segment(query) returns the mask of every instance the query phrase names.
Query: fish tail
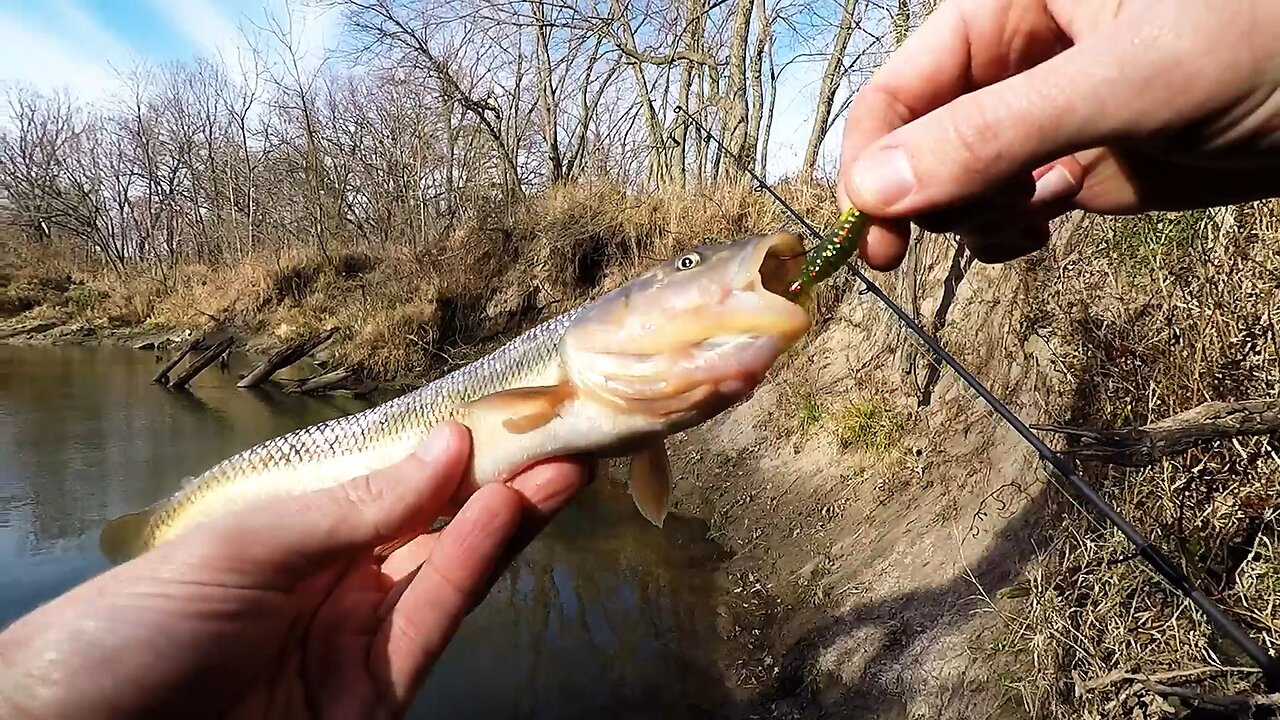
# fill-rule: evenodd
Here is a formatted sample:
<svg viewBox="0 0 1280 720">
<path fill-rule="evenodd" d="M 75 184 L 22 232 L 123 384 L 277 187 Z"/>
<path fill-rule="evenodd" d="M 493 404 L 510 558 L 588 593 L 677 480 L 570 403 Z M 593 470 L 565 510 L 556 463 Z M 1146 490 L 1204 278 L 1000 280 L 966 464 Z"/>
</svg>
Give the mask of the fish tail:
<svg viewBox="0 0 1280 720">
<path fill-rule="evenodd" d="M 144 544 L 147 532 L 158 509 L 158 504 L 142 510 L 119 516 L 109 521 L 100 532 L 99 541 L 100 551 L 114 564 L 120 564 L 140 554 L 145 549 Z"/>
</svg>

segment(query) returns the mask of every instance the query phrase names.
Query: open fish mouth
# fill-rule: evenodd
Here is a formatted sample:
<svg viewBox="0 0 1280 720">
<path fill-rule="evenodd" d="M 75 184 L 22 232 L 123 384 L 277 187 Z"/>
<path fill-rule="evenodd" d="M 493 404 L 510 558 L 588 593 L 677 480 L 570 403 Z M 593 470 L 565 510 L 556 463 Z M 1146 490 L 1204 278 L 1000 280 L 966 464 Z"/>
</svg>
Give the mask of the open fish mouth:
<svg viewBox="0 0 1280 720">
<path fill-rule="evenodd" d="M 576 381 L 629 408 L 664 414 L 679 412 L 719 396 L 741 397 L 755 387 L 779 356 L 807 332 L 811 322 L 806 310 L 787 296 L 787 289 L 802 267 L 804 248 L 798 237 L 787 232 L 746 238 L 725 245 L 706 247 L 676 259 L 621 289 L 616 297 L 606 297 L 566 334 L 565 361 Z M 681 260 L 692 266 L 686 273 L 679 270 Z"/>
</svg>

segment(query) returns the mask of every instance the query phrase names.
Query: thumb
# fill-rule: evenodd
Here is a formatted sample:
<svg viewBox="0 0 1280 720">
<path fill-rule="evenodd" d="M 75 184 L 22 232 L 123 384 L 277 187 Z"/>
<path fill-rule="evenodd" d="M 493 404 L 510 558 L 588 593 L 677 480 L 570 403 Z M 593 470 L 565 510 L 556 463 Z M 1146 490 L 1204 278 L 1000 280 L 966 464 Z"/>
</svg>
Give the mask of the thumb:
<svg viewBox="0 0 1280 720">
<path fill-rule="evenodd" d="M 434 428 L 415 453 L 392 465 L 335 486 L 291 496 L 264 501 L 204 524 L 167 544 L 171 557 L 184 557 L 199 570 L 214 574 L 223 584 L 285 589 L 307 579 L 321 568 L 354 552 L 369 551 L 408 532 L 423 530 L 441 513 L 463 478 L 471 453 L 471 438 L 465 426 L 449 421 Z"/>
<path fill-rule="evenodd" d="M 853 205 L 876 217 L 905 217 L 941 210 L 1000 190 L 1016 180 L 1031 184 L 1033 170 L 1076 152 L 1155 129 L 1142 126 L 1168 117 L 1166 98 L 1174 84 L 1165 81 L 1153 82 L 1151 76 L 1166 72 L 1169 63 L 1161 58 L 1134 58 L 1134 52 L 1152 50 L 1125 38 L 1123 28 L 1117 27 L 1069 49 L 1030 69 L 964 95 L 908 123 L 870 144 L 856 159 L 844 189 Z M 1060 172 L 1048 179 L 1053 198 L 1037 192 L 1036 202 L 1061 200 L 1079 193 L 1083 171 L 1077 162 L 1062 163 L 1071 176 L 1066 183 Z"/>
</svg>

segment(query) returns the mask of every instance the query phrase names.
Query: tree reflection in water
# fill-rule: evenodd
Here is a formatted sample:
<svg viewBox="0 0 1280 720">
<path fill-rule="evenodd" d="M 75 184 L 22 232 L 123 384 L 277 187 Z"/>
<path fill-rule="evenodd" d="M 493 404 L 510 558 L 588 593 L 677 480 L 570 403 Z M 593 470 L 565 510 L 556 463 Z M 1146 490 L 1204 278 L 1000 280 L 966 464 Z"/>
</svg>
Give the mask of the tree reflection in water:
<svg viewBox="0 0 1280 720">
<path fill-rule="evenodd" d="M 411 717 L 426 718 L 653 717 L 708 717 L 723 702 L 713 610 L 716 588 L 714 571 L 720 560 L 701 523 L 675 516 L 659 531 L 638 515 L 623 486 L 603 481 L 580 496 L 523 555 L 466 622 L 429 681 Z"/>
<path fill-rule="evenodd" d="M 705 540 L 704 524 L 673 516 L 660 531 L 648 523 L 633 506 L 624 486 L 603 479 L 584 493 L 527 549 L 467 621 L 429 679 L 411 718 L 710 717 L 724 704 L 724 688 L 718 662 L 715 618 L 717 546 Z M 0 347 L 0 625 L 107 566 L 96 546 L 96 533 L 106 519 L 169 494 L 185 478 L 246 447 L 289 430 L 360 409 L 363 402 L 288 395 L 269 389 L 247 392 L 234 387 L 236 373 L 203 373 L 184 394 L 151 385 L 152 355 L 121 347 Z"/>
</svg>

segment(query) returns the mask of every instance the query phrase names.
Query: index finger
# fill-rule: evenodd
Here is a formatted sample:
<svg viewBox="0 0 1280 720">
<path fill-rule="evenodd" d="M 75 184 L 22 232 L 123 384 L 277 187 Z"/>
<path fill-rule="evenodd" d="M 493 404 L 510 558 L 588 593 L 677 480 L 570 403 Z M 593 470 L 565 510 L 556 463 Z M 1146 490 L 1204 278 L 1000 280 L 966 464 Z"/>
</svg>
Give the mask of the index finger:
<svg viewBox="0 0 1280 720">
<path fill-rule="evenodd" d="M 976 88 L 992 84 L 1053 55 L 1069 43 L 1044 2 L 1018 2 L 1014 0 L 952 0 L 943 4 L 907 39 L 855 97 L 845 118 L 837 185 L 837 199 L 842 212 L 852 205 L 857 194 L 852 171 L 865 150 L 881 138 Z M 875 270 L 896 269 L 906 251 L 911 228 L 905 219 L 873 218 L 860 250 L 863 260 Z"/>
<path fill-rule="evenodd" d="M 398 706 L 406 704 L 413 696 L 422 679 L 445 649 L 463 620 L 481 596 L 492 570 L 500 561 L 503 549 L 517 530 L 521 511 L 521 501 L 518 493 L 503 484 L 490 484 L 475 492 L 451 523 L 442 530 L 427 559 L 417 570 L 400 599 L 386 616 L 372 648 L 370 661 L 381 682 L 388 699 Z"/>
</svg>

